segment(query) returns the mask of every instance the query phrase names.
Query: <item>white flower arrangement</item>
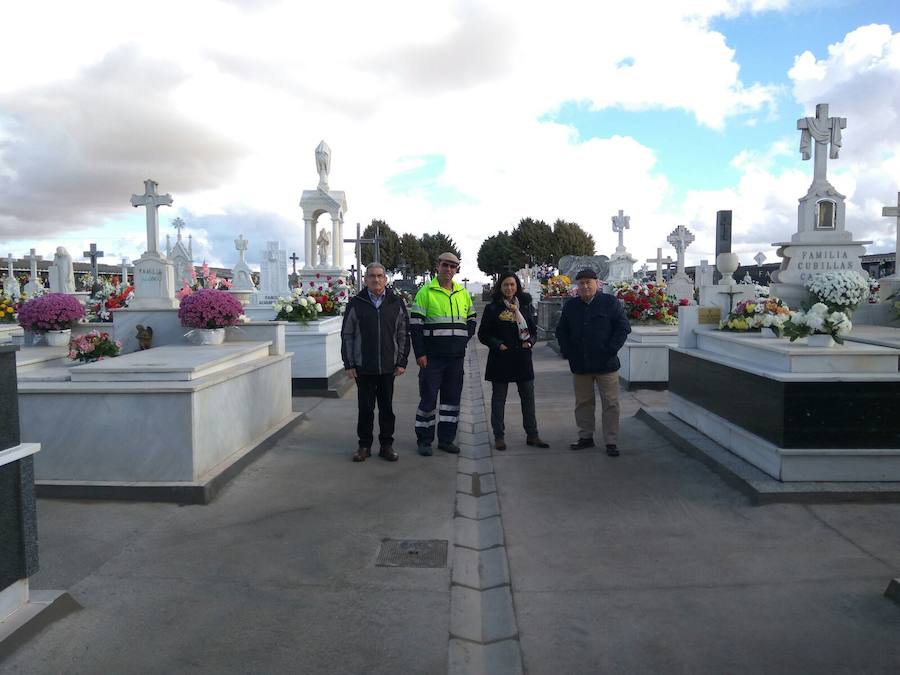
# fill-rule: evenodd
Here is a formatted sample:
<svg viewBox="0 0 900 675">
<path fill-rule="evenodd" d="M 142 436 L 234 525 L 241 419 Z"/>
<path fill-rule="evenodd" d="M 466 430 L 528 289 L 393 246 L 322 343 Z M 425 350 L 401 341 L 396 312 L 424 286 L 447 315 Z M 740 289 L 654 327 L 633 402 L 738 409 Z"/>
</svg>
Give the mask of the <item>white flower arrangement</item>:
<svg viewBox="0 0 900 675">
<path fill-rule="evenodd" d="M 869 294 L 869 281 L 858 272 L 848 271 L 815 274 L 807 284 L 807 288 L 810 292 L 820 303 L 827 305 L 830 310 L 840 312 L 853 311 L 862 301 L 867 301 Z"/>
<path fill-rule="evenodd" d="M 785 333 L 792 342 L 801 337 L 805 337 L 811 334 L 830 334 L 836 343 L 843 344 L 843 338 L 853 327 L 848 314 L 840 311 L 831 311 L 826 304 L 820 302 L 814 304 L 806 311 L 792 312 L 789 322 L 785 326 Z"/>
</svg>

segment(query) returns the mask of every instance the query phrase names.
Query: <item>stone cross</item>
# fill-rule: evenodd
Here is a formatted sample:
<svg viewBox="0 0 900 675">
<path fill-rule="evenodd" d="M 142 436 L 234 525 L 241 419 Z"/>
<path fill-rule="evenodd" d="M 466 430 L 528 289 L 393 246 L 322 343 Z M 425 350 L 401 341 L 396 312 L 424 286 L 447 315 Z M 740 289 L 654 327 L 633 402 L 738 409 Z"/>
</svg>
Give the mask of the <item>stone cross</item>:
<svg viewBox="0 0 900 675">
<path fill-rule="evenodd" d="M 759 267 L 760 266 L 761 266 L 766 259 L 766 257 L 762 252 L 758 252 L 754 257 L 754 259 Z"/>
<path fill-rule="evenodd" d="M 93 277 L 92 292 L 96 292 L 100 286 L 99 279 L 98 258 L 104 255 L 104 251 L 98 251 L 95 243 L 91 243 L 88 251 L 84 251 L 82 255 L 90 259 L 91 263 L 91 272 Z"/>
<path fill-rule="evenodd" d="M 172 226 L 173 225 L 177 232 L 177 240 L 179 241 L 181 240 L 182 230 L 185 226 L 184 221 L 180 217 L 176 217 L 172 222 Z"/>
<path fill-rule="evenodd" d="M 128 283 L 128 267 L 127 269 L 128 259 L 125 257 L 121 257 L 121 280 L 126 286 Z"/>
<path fill-rule="evenodd" d="M 656 270 L 656 284 L 659 285 L 663 283 L 662 270 L 662 265 L 666 264 L 667 266 L 673 262 L 670 256 L 662 259 L 662 249 L 658 248 L 656 258 L 646 260 L 647 263 L 655 263 L 657 267 Z"/>
<path fill-rule="evenodd" d="M 296 252 L 292 252 L 292 255 L 288 257 L 292 262 L 292 268 L 293 274 L 296 274 L 296 264 L 299 259 L 299 256 L 297 256 Z"/>
<path fill-rule="evenodd" d="M 677 267 L 676 274 L 681 275 L 685 275 L 685 253 L 686 249 L 695 239 L 694 235 L 683 225 L 679 225 L 667 238 L 667 242 L 671 244 L 675 249 L 677 254 Z"/>
<path fill-rule="evenodd" d="M 816 116 L 797 119 L 797 129 L 801 131 L 800 151 L 803 160 L 810 160 L 810 142 L 815 139 L 813 184 L 826 184 L 827 157 L 826 152 L 830 143 L 830 159 L 838 158 L 841 145 L 841 129 L 846 128 L 847 118 L 837 117 L 828 117 L 828 104 L 821 103 L 816 105 Z"/>
<path fill-rule="evenodd" d="M 14 259 L 12 253 L 9 253 L 7 257 L 8 273 L 8 277 L 13 278 L 14 276 Z"/>
<path fill-rule="evenodd" d="M 240 234 L 238 239 L 235 239 L 234 242 L 236 249 L 239 253 L 239 263 L 245 263 L 245 253 L 248 247 L 249 241 L 244 239 L 242 234 Z"/>
<path fill-rule="evenodd" d="M 37 268 L 37 264 L 43 257 L 36 255 L 36 251 L 33 247 L 30 251 L 30 255 L 25 257 L 25 260 L 29 262 L 30 266 L 30 272 L 29 281 L 25 287 L 25 292 L 32 296 L 40 292 L 40 282 Z"/>
<path fill-rule="evenodd" d="M 134 207 L 146 206 L 146 221 L 148 245 L 147 252 L 158 257 L 159 253 L 158 247 L 159 237 L 158 206 L 170 206 L 174 203 L 171 194 L 158 195 L 157 190 L 158 184 L 150 179 L 144 181 L 145 189 L 144 195 L 132 194 L 131 203 Z"/>
<path fill-rule="evenodd" d="M 621 252 L 625 251 L 623 240 L 623 231 L 626 229 L 630 229 L 630 216 L 625 216 L 623 210 L 619 209 L 618 215 L 612 217 L 612 230 L 618 234 L 618 245 L 616 251 Z"/>
<path fill-rule="evenodd" d="M 897 199 L 897 206 L 884 206 L 881 214 L 885 217 L 896 217 L 896 222 L 895 259 L 895 270 L 892 278 L 900 278 L 900 192 L 898 192 Z"/>
</svg>

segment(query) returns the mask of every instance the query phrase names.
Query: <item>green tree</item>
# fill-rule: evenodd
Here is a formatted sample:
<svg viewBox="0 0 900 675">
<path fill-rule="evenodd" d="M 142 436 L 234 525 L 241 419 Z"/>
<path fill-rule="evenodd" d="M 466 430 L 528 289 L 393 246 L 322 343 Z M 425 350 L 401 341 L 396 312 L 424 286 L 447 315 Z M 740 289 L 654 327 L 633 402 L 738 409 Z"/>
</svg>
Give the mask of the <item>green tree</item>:
<svg viewBox="0 0 900 675">
<path fill-rule="evenodd" d="M 399 264 L 400 254 L 400 238 L 383 220 L 373 219 L 369 225 L 363 231 L 362 238 L 374 238 L 377 225 L 380 232 L 380 261 L 384 266 L 387 272 L 395 272 Z M 374 260 L 374 244 L 361 244 L 361 263 L 363 267 Z"/>
<path fill-rule="evenodd" d="M 433 235 L 426 233 L 422 235 L 421 242 L 422 246 L 426 253 L 428 260 L 428 271 L 432 273 L 436 268 L 438 256 L 444 252 L 451 252 L 461 259 L 460 251 L 451 237 L 444 235 L 439 231 Z"/>
<path fill-rule="evenodd" d="M 409 265 L 409 273 L 412 277 L 423 276 L 428 272 L 431 266 L 428 256 L 419 239 L 415 235 L 408 233 L 404 233 L 400 238 L 400 258 Z"/>
<path fill-rule="evenodd" d="M 493 277 L 510 269 L 514 271 L 523 267 L 525 263 L 525 256 L 515 248 L 510 234 L 505 231 L 501 231 L 494 235 L 489 237 L 482 243 L 477 256 L 477 263 L 480 270 Z"/>
<path fill-rule="evenodd" d="M 525 260 L 532 264 L 552 264 L 557 250 L 552 230 L 544 221 L 527 218 L 523 218 L 510 235 L 513 247 L 521 253 Z"/>
<path fill-rule="evenodd" d="M 594 255 L 596 250 L 593 237 L 576 223 L 557 219 L 553 226 L 553 235 L 555 242 L 554 260 L 550 263 L 557 268 L 561 257 L 567 255 Z"/>
</svg>

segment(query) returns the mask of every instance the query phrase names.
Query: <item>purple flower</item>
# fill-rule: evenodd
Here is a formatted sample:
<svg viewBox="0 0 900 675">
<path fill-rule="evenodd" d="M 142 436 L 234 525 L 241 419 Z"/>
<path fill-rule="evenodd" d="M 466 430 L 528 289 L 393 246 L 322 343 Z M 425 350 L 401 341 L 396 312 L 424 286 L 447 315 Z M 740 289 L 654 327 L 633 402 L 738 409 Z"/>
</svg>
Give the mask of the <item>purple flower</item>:
<svg viewBox="0 0 900 675">
<path fill-rule="evenodd" d="M 244 312 L 241 303 L 229 292 L 211 289 L 201 289 L 181 299 L 178 315 L 183 326 L 199 329 L 211 329 L 234 325 L 238 318 Z"/>
<path fill-rule="evenodd" d="M 58 293 L 52 293 L 31 298 L 19 308 L 18 319 L 20 325 L 27 330 L 34 332 L 43 332 L 51 330 L 66 330 L 85 315 L 84 308 L 78 299 L 73 295 Z"/>
</svg>

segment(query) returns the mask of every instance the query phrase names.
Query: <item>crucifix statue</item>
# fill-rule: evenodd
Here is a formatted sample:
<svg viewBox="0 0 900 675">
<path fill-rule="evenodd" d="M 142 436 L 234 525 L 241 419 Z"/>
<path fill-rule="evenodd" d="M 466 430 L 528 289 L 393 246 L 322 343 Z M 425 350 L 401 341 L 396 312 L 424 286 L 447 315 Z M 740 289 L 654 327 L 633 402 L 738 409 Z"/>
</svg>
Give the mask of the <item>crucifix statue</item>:
<svg viewBox="0 0 900 675">
<path fill-rule="evenodd" d="M 685 253 L 686 249 L 695 239 L 694 235 L 683 225 L 678 225 L 676 229 L 667 237 L 667 242 L 675 248 L 677 256 L 677 262 L 676 275 L 685 275 Z"/>
<path fill-rule="evenodd" d="M 900 192 L 897 193 L 897 206 L 884 206 L 881 214 L 885 217 L 892 217 L 896 218 L 895 260 L 895 265 L 894 272 L 890 278 L 895 279 L 900 279 Z"/>
<path fill-rule="evenodd" d="M 830 151 L 828 155 L 832 160 L 838 158 L 840 149 L 842 144 L 841 129 L 846 128 L 847 118 L 837 117 L 828 117 L 828 104 L 821 103 L 816 105 L 816 116 L 797 119 L 797 129 L 801 131 L 800 151 L 803 160 L 809 160 L 811 155 L 810 149 L 811 141 L 815 140 L 813 185 L 827 185 L 826 173 L 827 163 L 826 151 Z"/>
<path fill-rule="evenodd" d="M 662 257 L 661 253 L 662 249 L 658 247 L 656 258 L 648 259 L 645 261 L 648 263 L 656 263 L 656 284 L 660 286 L 663 282 L 662 265 L 666 263 L 666 267 L 673 262 L 670 256 Z"/>
<path fill-rule="evenodd" d="M 145 188 L 144 196 L 133 194 L 130 201 L 133 207 L 146 206 L 146 221 L 148 245 L 146 253 L 159 257 L 158 243 L 159 239 L 158 206 L 170 206 L 174 203 L 171 194 L 160 195 L 157 191 L 158 184 L 150 179 L 144 180 Z"/>
<path fill-rule="evenodd" d="M 623 241 L 623 233 L 625 229 L 630 229 L 630 216 L 625 216 L 623 210 L 619 209 L 618 215 L 612 217 L 612 231 L 618 233 L 618 244 L 615 252 L 621 253 L 625 252 L 625 249 Z"/>
<path fill-rule="evenodd" d="M 91 243 L 88 251 L 83 251 L 83 256 L 89 258 L 91 263 L 91 272 L 93 279 L 92 292 L 96 292 L 100 288 L 99 277 L 98 259 L 104 255 L 104 251 L 98 251 L 97 247 L 95 243 Z"/>
<path fill-rule="evenodd" d="M 295 276 L 296 274 L 296 264 L 299 259 L 299 256 L 297 256 L 296 252 L 292 252 L 292 255 L 288 257 L 292 262 L 292 271 Z"/>
</svg>

